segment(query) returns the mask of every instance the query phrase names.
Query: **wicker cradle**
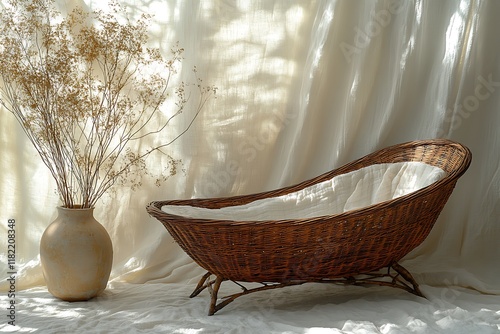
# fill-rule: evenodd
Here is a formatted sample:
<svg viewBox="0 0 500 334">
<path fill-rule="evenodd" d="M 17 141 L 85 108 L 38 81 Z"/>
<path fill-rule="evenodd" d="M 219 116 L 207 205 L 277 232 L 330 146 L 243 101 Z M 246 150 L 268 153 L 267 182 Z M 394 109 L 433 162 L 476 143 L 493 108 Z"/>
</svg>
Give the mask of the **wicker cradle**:
<svg viewBox="0 0 500 334">
<path fill-rule="evenodd" d="M 389 147 L 365 156 L 341 167 L 293 186 L 257 194 L 220 198 L 161 201 L 152 202 L 147 207 L 148 213 L 160 221 L 186 253 L 207 272 L 201 279 L 191 296 L 196 296 L 207 287 L 211 295 L 210 316 L 240 296 L 259 291 L 312 282 L 363 285 L 372 284 L 400 288 L 419 296 L 423 296 L 411 274 L 397 262 L 426 239 L 453 190 L 458 179 L 469 167 L 471 160 L 471 153 L 468 148 L 458 143 L 442 139 L 409 142 Z M 165 205 L 185 205 L 212 209 L 244 204 L 257 200 L 290 193 L 346 173 L 374 164 L 403 162 L 416 161 L 439 167 L 448 173 L 446 177 L 426 187 L 395 199 L 339 214 L 305 219 L 262 221 L 240 221 L 196 219 L 168 214 L 160 209 Z M 234 281 L 243 291 L 218 299 L 217 294 L 223 281 Z M 247 288 L 242 282 L 253 282 L 260 283 L 257 287 Z"/>
</svg>

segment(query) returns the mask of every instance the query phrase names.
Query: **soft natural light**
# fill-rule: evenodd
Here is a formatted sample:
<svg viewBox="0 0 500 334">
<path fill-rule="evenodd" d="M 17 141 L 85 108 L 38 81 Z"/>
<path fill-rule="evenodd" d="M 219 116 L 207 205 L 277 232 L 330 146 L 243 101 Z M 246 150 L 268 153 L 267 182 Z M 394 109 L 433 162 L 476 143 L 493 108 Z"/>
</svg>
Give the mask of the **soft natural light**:
<svg viewBox="0 0 500 334">
<path fill-rule="evenodd" d="M 172 333 L 177 334 L 193 334 L 202 333 L 203 331 L 203 329 L 179 329 Z"/>
<path fill-rule="evenodd" d="M 329 4 L 327 8 L 323 14 L 320 21 L 318 25 L 317 37 L 315 39 L 314 56 L 313 54 L 314 59 L 312 63 L 313 71 L 317 67 L 321 58 L 322 54 L 323 47 L 327 37 L 334 12 L 333 11 L 333 4 Z M 313 73 L 311 70 L 310 74 L 312 77 Z"/>
<path fill-rule="evenodd" d="M 443 59 L 443 63 L 450 63 L 453 61 L 453 57 L 456 57 L 457 55 L 456 51 L 462 41 L 462 39 L 466 33 L 466 20 L 469 9 L 467 5 L 467 1 L 462 0 L 460 3 L 460 12 L 455 12 L 451 17 L 446 34 L 446 45 L 445 54 Z"/>
<path fill-rule="evenodd" d="M 0 267 L 7 269 L 0 278 L 1 332 L 92 333 L 257 334 L 425 333 L 435 331 L 454 333 L 497 333 L 500 329 L 500 246 L 500 111 L 500 18 L 500 0 L 6 0 L 0 0 Z M 89 211 L 110 238 L 91 246 L 98 259 L 84 259 L 86 240 L 98 235 L 92 231 L 58 235 L 55 226 L 72 227 L 95 224 L 93 219 L 68 224 L 63 218 L 70 212 Z M 46 2 L 62 15 L 53 22 L 58 22 L 75 9 L 104 12 L 111 22 L 96 13 L 59 25 L 61 32 L 51 34 Z M 443 171 L 391 169 L 410 158 L 446 169 L 445 180 L 426 182 Z M 79 198 L 66 205 L 71 194 L 85 195 L 104 179 L 111 188 L 91 202 Z M 57 295 L 56 288 L 91 291 L 78 299 Z M 50 267 L 47 255 L 58 260 L 72 254 L 74 266 Z M 38 129 L 45 149 L 39 154 L 28 129 Z M 100 271 L 99 288 L 87 288 L 91 269 Z M 113 264 L 96 251 L 111 240 Z M 159 65 L 182 49 L 173 60 L 175 71 L 169 72 Z M 76 130 L 84 129 L 57 146 L 49 143 Z M 50 171 L 42 160 L 62 156 Z M 32 114 L 23 118 L 14 112 L 26 108 Z M 92 210 L 74 210 L 87 202 Z M 172 72 L 167 88 L 162 79 Z M 113 96 L 124 88 L 123 98 Z M 95 71 L 81 71 L 95 64 Z M 75 177 L 64 175 L 81 170 Z"/>
</svg>

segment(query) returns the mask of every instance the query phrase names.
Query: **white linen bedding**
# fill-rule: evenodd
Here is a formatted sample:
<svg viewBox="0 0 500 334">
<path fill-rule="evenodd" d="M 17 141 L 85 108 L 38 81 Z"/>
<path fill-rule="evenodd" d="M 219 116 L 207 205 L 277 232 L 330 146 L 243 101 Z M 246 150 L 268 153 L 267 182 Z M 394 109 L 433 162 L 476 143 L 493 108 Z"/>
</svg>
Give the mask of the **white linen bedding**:
<svg viewBox="0 0 500 334">
<path fill-rule="evenodd" d="M 171 214 L 192 218 L 245 221 L 254 220 L 271 220 L 308 218 L 326 215 L 332 215 L 357 209 L 399 197 L 421 189 L 443 178 L 447 173 L 441 169 L 421 162 L 402 162 L 398 163 L 376 164 L 352 172 L 340 175 L 328 180 L 289 194 L 255 201 L 248 204 L 217 209 L 210 209 L 175 205 L 163 206 L 162 210 Z"/>
</svg>

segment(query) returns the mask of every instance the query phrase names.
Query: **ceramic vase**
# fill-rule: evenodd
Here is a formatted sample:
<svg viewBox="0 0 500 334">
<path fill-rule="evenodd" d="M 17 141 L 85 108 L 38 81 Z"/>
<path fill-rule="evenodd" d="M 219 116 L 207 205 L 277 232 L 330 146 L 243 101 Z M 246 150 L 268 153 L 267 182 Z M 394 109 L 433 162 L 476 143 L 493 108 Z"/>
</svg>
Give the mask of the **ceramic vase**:
<svg viewBox="0 0 500 334">
<path fill-rule="evenodd" d="M 82 301 L 91 299 L 101 293 L 106 287 L 111 271 L 113 256 L 112 242 L 106 230 L 93 216 L 93 208 L 70 208 L 58 207 L 58 217 L 45 229 L 40 242 L 40 256 L 43 273 L 49 292 L 55 297 L 68 301 Z"/>
</svg>

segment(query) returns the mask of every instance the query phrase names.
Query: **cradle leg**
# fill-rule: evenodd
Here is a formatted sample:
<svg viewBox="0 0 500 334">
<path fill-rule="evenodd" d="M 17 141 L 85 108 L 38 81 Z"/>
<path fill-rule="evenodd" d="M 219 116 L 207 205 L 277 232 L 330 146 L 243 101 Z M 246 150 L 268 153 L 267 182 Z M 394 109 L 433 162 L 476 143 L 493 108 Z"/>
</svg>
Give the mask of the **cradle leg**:
<svg viewBox="0 0 500 334">
<path fill-rule="evenodd" d="M 204 274 L 198 283 L 195 289 L 190 296 L 190 298 L 192 298 L 196 296 L 207 287 L 209 283 L 207 282 L 208 278 L 212 275 L 210 272 L 208 272 Z"/>
<path fill-rule="evenodd" d="M 394 270 L 413 286 L 413 294 L 425 298 L 425 297 L 420 290 L 418 284 L 408 270 L 403 267 L 397 263 L 396 262 L 391 265 L 391 266 Z"/>
<path fill-rule="evenodd" d="M 213 284 L 213 289 L 211 286 L 210 282 L 208 283 L 211 296 L 211 301 L 209 310 L 208 315 L 210 316 L 214 314 L 219 310 L 222 306 L 217 305 L 217 296 L 220 286 L 224 279 L 218 276 Z"/>
</svg>

